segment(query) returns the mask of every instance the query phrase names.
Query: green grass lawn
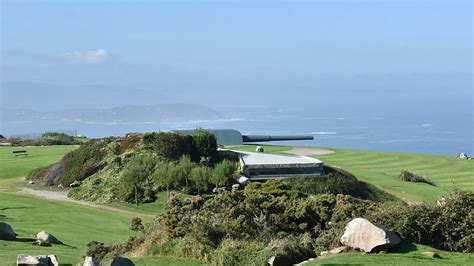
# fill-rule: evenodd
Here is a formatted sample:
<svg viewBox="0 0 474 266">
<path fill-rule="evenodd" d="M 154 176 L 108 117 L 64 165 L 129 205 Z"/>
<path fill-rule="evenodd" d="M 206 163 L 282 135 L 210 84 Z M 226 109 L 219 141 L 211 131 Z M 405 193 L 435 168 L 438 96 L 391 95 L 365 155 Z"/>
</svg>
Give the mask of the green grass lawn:
<svg viewBox="0 0 474 266">
<path fill-rule="evenodd" d="M 0 147 L 0 180 L 25 176 L 32 170 L 36 168 L 54 163 L 58 161 L 68 152 L 77 148 L 79 146 L 71 145 L 66 145 L 62 146 L 49 146 L 41 147 L 43 146 L 20 147 Z M 29 156 L 21 156 L 15 157 L 12 152 L 15 150 L 26 150 Z"/>
<path fill-rule="evenodd" d="M 341 254 L 325 259 L 318 259 L 304 265 L 310 266 L 321 265 L 399 265 L 454 265 L 472 265 L 472 261 L 474 260 L 474 254 L 464 253 L 458 253 L 441 251 L 422 245 L 415 245 L 413 250 L 397 253 L 366 254 L 358 252 L 350 252 Z M 429 258 L 421 253 L 425 251 L 433 251 L 438 254 L 442 258 Z"/>
<path fill-rule="evenodd" d="M 456 187 L 465 190 L 474 190 L 474 161 L 461 160 L 454 157 L 422 154 L 399 153 L 372 151 L 351 150 L 345 149 L 330 149 L 335 151 L 335 153 L 326 155 L 314 156 L 316 158 L 323 160 L 326 164 L 340 167 L 354 174 L 358 179 L 375 185 L 403 199 L 410 201 L 434 201 Z M 427 177 L 434 182 L 436 186 L 432 186 L 425 183 L 418 183 L 403 181 L 398 178 L 402 170 L 409 170 Z"/>
<path fill-rule="evenodd" d="M 422 154 L 402 153 L 357 150 L 329 148 L 336 152 L 332 154 L 312 156 L 321 160 L 327 165 L 338 166 L 352 173 L 360 180 L 374 185 L 401 198 L 410 202 L 433 201 L 446 194 L 455 187 L 466 190 L 474 190 L 474 161 L 461 160 L 454 157 Z M 400 180 L 399 176 L 402 170 L 409 170 L 427 177 L 434 182 L 436 186 L 432 186 L 425 183 L 420 183 L 408 182 Z M 288 146 L 279 146 L 265 145 L 265 152 L 269 153 L 284 154 L 284 151 L 292 148 Z M 232 149 L 248 151 L 254 151 L 257 145 L 243 145 L 245 146 L 232 147 Z"/>
<path fill-rule="evenodd" d="M 88 242 L 95 240 L 110 244 L 126 240 L 131 233 L 129 226 L 132 216 L 125 214 L 112 212 L 66 202 L 47 200 L 31 197 L 5 193 L 0 193 L 0 219 L 12 225 L 19 238 L 35 238 L 36 233 L 45 229 L 67 245 L 54 245 L 50 247 L 38 247 L 26 242 L 14 241 L 0 241 L 1 252 L 0 253 L 0 262 L 16 262 L 16 254 L 56 254 L 61 263 L 70 263 L 74 264 L 80 261 L 80 256 L 84 254 Z"/>
</svg>

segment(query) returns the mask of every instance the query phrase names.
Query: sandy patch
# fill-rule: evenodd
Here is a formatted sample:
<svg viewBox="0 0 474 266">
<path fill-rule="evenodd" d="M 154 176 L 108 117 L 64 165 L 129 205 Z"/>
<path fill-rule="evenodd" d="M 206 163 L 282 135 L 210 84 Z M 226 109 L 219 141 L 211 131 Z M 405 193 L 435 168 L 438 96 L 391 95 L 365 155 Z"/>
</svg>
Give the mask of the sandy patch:
<svg viewBox="0 0 474 266">
<path fill-rule="evenodd" d="M 302 156 L 322 155 L 335 153 L 333 152 L 335 151 L 330 150 L 312 147 L 299 147 L 289 150 L 283 152 L 287 153 Z"/>
</svg>

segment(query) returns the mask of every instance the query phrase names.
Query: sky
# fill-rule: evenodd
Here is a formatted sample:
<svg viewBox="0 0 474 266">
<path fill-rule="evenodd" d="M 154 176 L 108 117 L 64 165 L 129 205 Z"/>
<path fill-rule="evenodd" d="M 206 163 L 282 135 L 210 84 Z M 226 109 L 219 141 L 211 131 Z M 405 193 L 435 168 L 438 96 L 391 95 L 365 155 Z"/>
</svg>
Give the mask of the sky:
<svg viewBox="0 0 474 266">
<path fill-rule="evenodd" d="M 339 127 L 341 117 L 354 119 L 333 131 L 350 132 L 354 127 L 369 133 L 383 127 L 382 139 L 389 134 L 398 139 L 414 137 L 406 128 L 420 127 L 423 135 L 430 134 L 430 146 L 411 150 L 423 152 L 442 145 L 445 153 L 467 146 L 474 151 L 473 56 L 473 1 L 446 0 L 362 1 L 353 0 L 339 1 L 106 1 L 75 0 L 51 1 L 0 0 L 0 114 L 15 108 L 43 111 L 80 108 L 104 108 L 128 105 L 149 105 L 165 103 L 185 103 L 202 104 L 224 113 L 235 107 L 245 111 L 261 106 L 270 108 L 269 118 L 277 112 L 286 113 L 297 111 L 296 118 L 308 117 L 314 119 L 333 117 Z M 0 118 L 0 131 L 17 133 L 25 131 L 38 132 L 52 126 L 41 125 L 41 121 L 26 127 L 21 123 L 9 124 Z M 293 127 L 325 132 L 332 124 L 306 123 L 304 119 Z M 246 130 L 264 132 L 265 117 L 247 125 Z M 285 128 L 283 120 L 274 119 L 272 128 Z M 101 131 L 102 135 L 115 134 L 112 130 L 94 129 L 89 132 Z M 460 140 L 455 148 L 450 139 Z M 240 127 L 232 124 L 219 126 Z"/>
<path fill-rule="evenodd" d="M 356 75 L 393 75 L 455 73 L 472 73 L 472 1 L 335 1 L 275 2 L 266 1 L 174 2 L 146 1 L 1 1 L 1 65 L 2 79 L 9 81 L 29 81 L 68 84 L 73 83 L 101 83 L 170 88 L 182 86 L 232 90 L 232 84 L 223 88 L 222 84 L 232 83 L 238 86 L 274 86 L 283 82 L 325 75 L 351 76 Z"/>
</svg>

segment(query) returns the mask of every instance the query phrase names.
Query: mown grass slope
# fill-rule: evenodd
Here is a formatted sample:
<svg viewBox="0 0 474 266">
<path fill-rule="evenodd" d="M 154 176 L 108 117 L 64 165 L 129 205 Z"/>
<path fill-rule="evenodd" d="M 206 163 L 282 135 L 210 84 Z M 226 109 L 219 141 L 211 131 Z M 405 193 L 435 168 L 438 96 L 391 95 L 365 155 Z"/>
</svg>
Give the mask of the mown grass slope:
<svg viewBox="0 0 474 266">
<path fill-rule="evenodd" d="M 67 245 L 54 245 L 50 247 L 38 247 L 26 242 L 16 241 L 0 241 L 2 252 L 0 252 L 0 262 L 16 262 L 16 254 L 53 254 L 57 255 L 61 263 L 77 263 L 85 251 L 87 242 L 96 240 L 111 244 L 126 240 L 131 232 L 128 227 L 132 216 L 125 214 L 106 211 L 72 203 L 40 199 L 33 197 L 4 193 L 0 193 L 0 219 L 10 224 L 14 229 L 20 239 L 29 238 L 34 238 L 39 231 L 46 230 L 65 243 Z"/>
<path fill-rule="evenodd" d="M 58 161 L 67 153 L 79 147 L 75 145 L 65 145 L 63 146 L 51 146 L 11 147 L 0 147 L 0 180 L 26 176 L 30 171 L 36 168 L 49 165 Z M 17 157 L 11 152 L 17 150 L 26 150 L 28 154 L 27 156 L 19 156 Z"/>
<path fill-rule="evenodd" d="M 313 157 L 323 160 L 326 164 L 340 167 L 354 174 L 358 179 L 375 185 L 399 197 L 408 201 L 434 201 L 456 187 L 465 190 L 474 190 L 474 161 L 463 160 L 448 156 L 402 153 L 340 149 L 330 149 L 336 151 L 333 154 L 314 156 Z M 408 170 L 427 177 L 434 182 L 435 186 L 423 183 L 408 182 L 398 179 L 402 170 Z"/>
<path fill-rule="evenodd" d="M 414 245 L 410 250 L 406 250 L 398 253 L 365 254 L 358 252 L 350 252 L 341 254 L 328 258 L 315 260 L 306 264 L 307 266 L 326 265 L 349 265 L 347 264 L 356 265 L 408 265 L 406 266 L 416 265 L 471 265 L 474 258 L 474 254 L 449 252 L 437 250 L 423 245 Z M 432 258 L 421 254 L 426 251 L 433 251 L 442 258 Z"/>
<path fill-rule="evenodd" d="M 322 160 L 326 165 L 337 166 L 353 174 L 360 180 L 374 185 L 396 196 L 409 202 L 419 202 L 424 201 L 431 202 L 436 200 L 455 188 L 466 190 L 474 190 L 474 161 L 463 160 L 455 158 L 454 156 L 446 156 L 422 154 L 388 152 L 327 148 L 336 152 L 335 153 L 324 155 L 311 156 Z M 420 175 L 425 176 L 434 182 L 435 186 L 424 183 L 409 182 L 400 180 L 399 175 L 404 170 L 408 170 Z M 280 146 L 264 145 L 265 152 L 269 153 L 284 154 L 286 150 L 292 149 L 288 146 Z M 245 146 L 232 147 L 232 149 L 248 151 L 254 151 L 257 145 L 243 145 Z"/>
</svg>

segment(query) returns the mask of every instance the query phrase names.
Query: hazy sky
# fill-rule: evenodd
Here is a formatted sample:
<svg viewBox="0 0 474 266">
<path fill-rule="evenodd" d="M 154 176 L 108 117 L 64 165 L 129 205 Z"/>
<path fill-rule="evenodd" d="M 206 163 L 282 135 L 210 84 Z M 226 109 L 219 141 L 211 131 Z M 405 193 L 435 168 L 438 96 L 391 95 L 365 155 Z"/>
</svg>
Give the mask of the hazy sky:
<svg viewBox="0 0 474 266">
<path fill-rule="evenodd" d="M 396 83 L 412 75 L 438 75 L 443 82 L 458 82 L 450 75 L 464 75 L 463 86 L 468 85 L 472 75 L 472 1 L 323 1 L 287 2 L 261 1 L 182 2 L 136 1 L 23 1 L 1 1 L 1 72 L 3 81 L 22 81 L 58 84 L 106 84 L 177 93 L 186 93 L 197 90 L 217 93 L 237 91 L 251 93 L 260 90 L 266 92 L 286 90 L 305 91 L 319 88 L 313 84 L 319 82 L 326 88 L 327 80 L 348 79 L 346 83 L 333 84 L 333 87 L 351 87 L 352 78 L 384 76 L 383 82 Z M 354 90 L 363 89 L 364 84 L 359 84 Z"/>
</svg>

